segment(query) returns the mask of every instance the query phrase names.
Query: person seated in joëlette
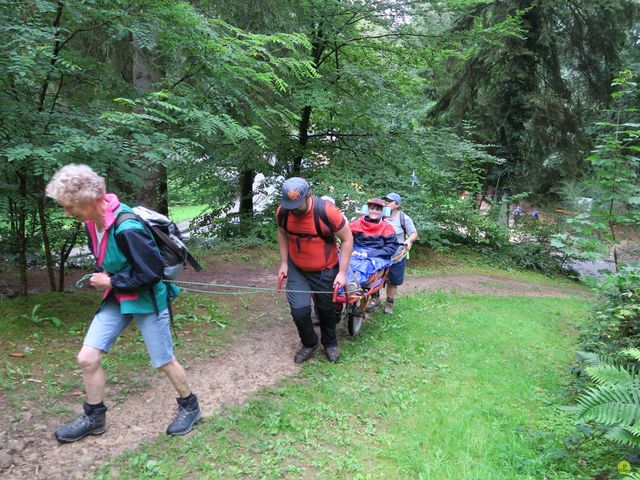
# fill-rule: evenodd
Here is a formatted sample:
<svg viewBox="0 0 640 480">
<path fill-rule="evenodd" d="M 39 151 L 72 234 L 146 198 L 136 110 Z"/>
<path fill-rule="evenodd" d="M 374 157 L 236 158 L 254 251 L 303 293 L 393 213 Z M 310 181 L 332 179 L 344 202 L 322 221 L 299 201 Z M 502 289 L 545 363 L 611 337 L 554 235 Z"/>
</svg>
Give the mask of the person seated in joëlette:
<svg viewBox="0 0 640 480">
<path fill-rule="evenodd" d="M 365 284 L 370 275 L 372 270 L 378 270 L 387 267 L 398 246 L 396 235 L 393 226 L 382 218 L 384 203 L 380 198 L 372 198 L 367 203 L 368 213 L 349 223 L 349 227 L 352 231 L 354 247 L 347 280 L 350 285 L 354 280 L 361 286 Z M 353 291 L 354 287 L 348 286 L 349 291 Z M 361 262 L 364 257 L 369 262 Z M 362 263 L 371 263 L 371 265 L 362 265 Z M 350 272 L 356 278 L 351 278 Z"/>
<path fill-rule="evenodd" d="M 349 223 L 354 239 L 354 250 L 358 251 L 360 256 L 371 257 L 378 257 L 387 260 L 391 259 L 398 246 L 395 231 L 392 225 L 382 219 L 382 214 L 384 206 L 384 200 L 377 198 L 372 198 L 367 203 L 368 215 L 361 215 L 360 218 Z"/>
</svg>

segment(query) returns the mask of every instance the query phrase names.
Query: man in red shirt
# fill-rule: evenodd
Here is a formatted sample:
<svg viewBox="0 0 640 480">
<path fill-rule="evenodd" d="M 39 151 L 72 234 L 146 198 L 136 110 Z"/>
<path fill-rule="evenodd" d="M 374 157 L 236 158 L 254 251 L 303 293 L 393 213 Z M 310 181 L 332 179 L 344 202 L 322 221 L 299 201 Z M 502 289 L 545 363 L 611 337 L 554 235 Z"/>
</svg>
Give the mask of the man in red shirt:
<svg viewBox="0 0 640 480">
<path fill-rule="evenodd" d="M 327 358 L 332 362 L 337 362 L 339 358 L 336 331 L 336 312 L 331 293 L 335 285 L 344 286 L 346 283 L 346 274 L 353 246 L 352 234 L 340 210 L 332 204 L 310 195 L 307 181 L 298 177 L 292 177 L 283 182 L 281 202 L 277 212 L 280 261 L 279 275 L 287 278 L 287 296 L 292 316 L 298 330 L 302 345 L 294 357 L 294 362 L 300 364 L 308 360 L 322 342 Z M 316 296 L 320 325 L 321 337 L 319 342 L 311 318 L 311 291 L 318 292 Z M 340 263 L 335 239 L 336 235 L 341 241 Z"/>
</svg>

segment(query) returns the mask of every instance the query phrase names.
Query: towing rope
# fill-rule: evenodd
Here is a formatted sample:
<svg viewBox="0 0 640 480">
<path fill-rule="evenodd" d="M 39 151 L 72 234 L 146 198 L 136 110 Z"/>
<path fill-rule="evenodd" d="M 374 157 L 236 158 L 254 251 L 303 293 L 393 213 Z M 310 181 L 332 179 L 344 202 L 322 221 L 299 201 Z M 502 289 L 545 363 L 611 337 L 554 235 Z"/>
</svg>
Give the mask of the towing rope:
<svg viewBox="0 0 640 480">
<path fill-rule="evenodd" d="M 224 291 L 195 289 L 187 286 L 180 286 L 181 290 L 197 293 L 205 293 L 219 295 L 239 295 L 268 292 L 282 292 L 318 294 L 333 294 L 333 291 L 297 290 L 267 287 L 258 287 L 243 285 L 222 284 L 216 283 L 195 282 L 180 280 L 165 280 L 165 282 L 170 283 L 186 285 L 199 286 L 211 288 L 224 288 L 228 289 L 232 288 L 245 291 L 232 292 Z M 395 263 L 407 255 L 409 249 L 405 247 L 395 256 L 390 260 Z M 76 288 L 83 288 L 84 284 L 93 274 L 92 273 L 82 276 L 76 283 Z M 364 291 L 361 286 L 356 283 L 357 289 L 350 293 L 356 293 Z M 350 265 L 348 268 L 351 269 Z"/>
<path fill-rule="evenodd" d="M 254 294 L 268 292 L 280 292 L 303 293 L 308 293 L 333 294 L 333 291 L 297 290 L 283 288 L 263 287 L 259 287 L 243 285 L 224 284 L 209 282 L 196 282 L 180 280 L 165 280 L 165 282 L 177 284 L 182 290 L 197 293 L 205 293 L 219 295 L 237 295 Z M 201 286 L 211 288 L 221 288 L 243 290 L 234 292 L 213 290 L 208 290 L 198 289 L 187 286 L 180 286 L 182 285 Z M 84 283 L 94 274 L 86 274 L 76 282 L 76 288 L 84 288 Z"/>
</svg>

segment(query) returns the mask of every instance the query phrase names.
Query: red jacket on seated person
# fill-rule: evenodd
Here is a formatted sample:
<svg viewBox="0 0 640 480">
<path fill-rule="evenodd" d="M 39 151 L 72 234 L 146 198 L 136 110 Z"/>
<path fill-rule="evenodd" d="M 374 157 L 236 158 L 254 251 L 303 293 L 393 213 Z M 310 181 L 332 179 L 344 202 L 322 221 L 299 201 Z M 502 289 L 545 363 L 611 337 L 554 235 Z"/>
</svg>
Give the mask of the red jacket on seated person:
<svg viewBox="0 0 640 480">
<path fill-rule="evenodd" d="M 395 230 L 391 224 L 382 219 L 382 209 L 385 203 L 379 199 L 375 198 L 368 201 L 369 214 L 361 216 L 360 218 L 349 223 L 353 236 L 354 248 L 360 251 L 364 249 L 369 257 L 377 257 L 387 259 L 391 259 L 398 246 Z"/>
</svg>

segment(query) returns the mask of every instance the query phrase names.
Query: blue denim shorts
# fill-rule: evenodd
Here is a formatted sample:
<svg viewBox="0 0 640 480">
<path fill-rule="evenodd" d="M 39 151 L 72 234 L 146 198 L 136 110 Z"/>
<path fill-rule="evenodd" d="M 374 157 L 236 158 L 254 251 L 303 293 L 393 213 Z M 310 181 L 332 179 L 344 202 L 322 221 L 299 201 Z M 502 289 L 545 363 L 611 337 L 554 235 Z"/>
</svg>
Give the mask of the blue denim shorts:
<svg viewBox="0 0 640 480">
<path fill-rule="evenodd" d="M 169 313 L 167 308 L 159 313 L 125 315 L 121 314 L 119 305 L 113 302 L 108 301 L 103 304 L 94 317 L 84 339 L 83 344 L 103 351 L 107 353 L 118 336 L 134 318 L 143 337 L 153 368 L 158 368 L 173 360 L 173 346 L 169 322 Z"/>
<path fill-rule="evenodd" d="M 398 286 L 403 284 L 404 277 L 406 265 L 406 258 L 403 258 L 401 261 L 395 264 L 391 265 L 387 278 L 387 284 Z"/>
</svg>

